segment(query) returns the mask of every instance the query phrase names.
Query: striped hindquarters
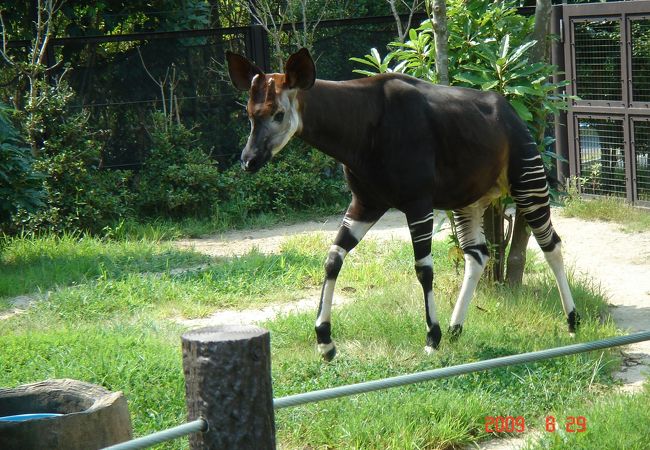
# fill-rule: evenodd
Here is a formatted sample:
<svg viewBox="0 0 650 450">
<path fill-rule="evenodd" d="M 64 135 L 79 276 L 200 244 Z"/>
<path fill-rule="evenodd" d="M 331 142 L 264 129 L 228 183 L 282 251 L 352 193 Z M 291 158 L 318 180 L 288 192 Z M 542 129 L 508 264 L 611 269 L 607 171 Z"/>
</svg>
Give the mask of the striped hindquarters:
<svg viewBox="0 0 650 450">
<path fill-rule="evenodd" d="M 541 249 L 545 252 L 552 251 L 560 240 L 559 236 L 555 232 L 551 222 L 549 190 L 547 179 L 542 160 L 541 155 L 537 154 L 520 160 L 520 173 L 511 178 L 511 195 L 517 206 L 518 210 L 522 213 L 531 229 Z"/>
</svg>

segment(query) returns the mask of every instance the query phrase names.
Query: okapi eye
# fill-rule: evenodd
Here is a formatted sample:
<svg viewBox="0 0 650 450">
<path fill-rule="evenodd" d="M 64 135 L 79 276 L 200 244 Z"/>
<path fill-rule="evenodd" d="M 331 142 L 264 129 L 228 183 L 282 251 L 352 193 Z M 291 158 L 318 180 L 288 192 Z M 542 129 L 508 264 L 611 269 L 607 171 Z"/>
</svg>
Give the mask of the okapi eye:
<svg viewBox="0 0 650 450">
<path fill-rule="evenodd" d="M 275 114 L 273 118 L 274 121 L 279 123 L 283 121 L 285 113 L 283 112 L 279 112 Z"/>
</svg>

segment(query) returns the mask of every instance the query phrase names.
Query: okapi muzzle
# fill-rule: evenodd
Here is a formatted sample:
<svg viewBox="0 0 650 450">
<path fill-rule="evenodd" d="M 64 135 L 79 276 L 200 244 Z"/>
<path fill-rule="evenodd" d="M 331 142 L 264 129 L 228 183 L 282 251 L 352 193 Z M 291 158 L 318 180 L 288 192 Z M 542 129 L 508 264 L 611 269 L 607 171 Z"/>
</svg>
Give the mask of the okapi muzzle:
<svg viewBox="0 0 650 450">
<path fill-rule="evenodd" d="M 257 126 L 253 124 L 252 129 L 245 147 L 242 152 L 240 160 L 242 169 L 248 172 L 255 173 L 267 163 L 272 158 L 272 153 L 269 147 L 269 138 L 265 134 L 264 126 Z"/>
</svg>

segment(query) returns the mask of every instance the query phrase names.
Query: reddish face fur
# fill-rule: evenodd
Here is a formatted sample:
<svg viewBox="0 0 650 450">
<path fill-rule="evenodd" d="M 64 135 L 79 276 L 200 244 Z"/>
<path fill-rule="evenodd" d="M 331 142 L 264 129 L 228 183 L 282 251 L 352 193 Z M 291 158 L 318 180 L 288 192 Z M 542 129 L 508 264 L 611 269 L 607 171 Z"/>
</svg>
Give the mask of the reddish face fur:
<svg viewBox="0 0 650 450">
<path fill-rule="evenodd" d="M 267 118 L 273 115 L 278 109 L 277 99 L 284 89 L 286 76 L 283 74 L 262 74 L 255 77 L 252 81 L 249 98 L 247 105 L 247 111 L 249 118 Z"/>
<path fill-rule="evenodd" d="M 307 49 L 302 49 L 287 60 L 284 73 L 265 74 L 261 69 L 240 55 L 226 53 L 231 81 L 238 89 L 250 91 L 247 106 L 247 111 L 251 124 L 251 132 L 241 157 L 242 167 L 248 171 L 257 171 L 274 155 L 282 149 L 301 126 L 300 116 L 296 94 L 299 89 L 309 89 L 315 81 L 315 67 Z"/>
</svg>

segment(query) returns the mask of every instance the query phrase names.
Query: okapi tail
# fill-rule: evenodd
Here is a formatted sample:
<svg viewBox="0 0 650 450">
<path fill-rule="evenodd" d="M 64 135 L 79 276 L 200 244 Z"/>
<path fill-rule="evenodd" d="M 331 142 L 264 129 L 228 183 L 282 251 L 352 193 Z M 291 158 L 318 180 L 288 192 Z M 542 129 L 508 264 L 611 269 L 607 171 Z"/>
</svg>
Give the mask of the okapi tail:
<svg viewBox="0 0 650 450">
<path fill-rule="evenodd" d="M 547 176 L 542 159 L 534 143 L 530 142 L 519 157 L 514 156 L 515 161 L 511 161 L 511 165 L 509 174 L 511 195 L 517 206 L 518 210 L 522 213 L 531 229 L 541 249 L 545 252 L 551 252 L 561 240 L 553 228 L 551 220 L 549 188 Z"/>
</svg>

